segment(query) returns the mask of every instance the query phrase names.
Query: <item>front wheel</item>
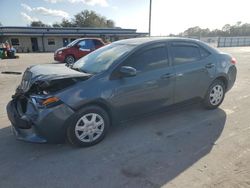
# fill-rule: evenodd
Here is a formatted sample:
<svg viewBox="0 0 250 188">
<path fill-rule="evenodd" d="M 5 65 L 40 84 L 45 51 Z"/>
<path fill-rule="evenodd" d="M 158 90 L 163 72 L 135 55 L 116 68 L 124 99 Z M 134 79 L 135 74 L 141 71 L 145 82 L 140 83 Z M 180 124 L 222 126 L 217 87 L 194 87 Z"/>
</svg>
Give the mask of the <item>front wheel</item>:
<svg viewBox="0 0 250 188">
<path fill-rule="evenodd" d="M 67 133 L 67 138 L 70 143 L 77 146 L 82 147 L 86 147 L 94 145 L 98 143 L 103 140 L 109 128 L 109 124 L 110 124 L 108 115 L 107 114 L 103 109 L 97 106 L 88 106 L 90 107 L 86 107 L 79 112 L 74 119 L 71 124 L 68 128 Z"/>
<path fill-rule="evenodd" d="M 74 66 L 73 65 L 75 61 L 75 60 L 74 56 L 70 55 L 69 55 L 65 58 L 65 62 L 68 67 Z"/>
<path fill-rule="evenodd" d="M 218 107 L 223 101 L 225 94 L 225 84 L 220 80 L 215 80 L 210 86 L 204 99 L 203 103 L 205 107 L 205 108 L 210 109 L 214 109 Z"/>
</svg>

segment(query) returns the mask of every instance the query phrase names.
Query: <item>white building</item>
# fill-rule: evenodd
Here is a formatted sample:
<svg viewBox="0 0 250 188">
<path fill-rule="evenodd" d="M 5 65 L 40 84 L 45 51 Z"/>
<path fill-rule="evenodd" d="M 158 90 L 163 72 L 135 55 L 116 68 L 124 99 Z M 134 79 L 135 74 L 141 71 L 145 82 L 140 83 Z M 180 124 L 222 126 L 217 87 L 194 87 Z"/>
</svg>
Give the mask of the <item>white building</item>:
<svg viewBox="0 0 250 188">
<path fill-rule="evenodd" d="M 117 40 L 130 38 L 147 36 L 149 33 L 140 33 L 136 32 L 136 29 L 109 28 L 79 28 L 75 27 L 73 28 L 55 28 L 49 27 L 43 28 L 45 27 L 0 27 L 0 43 L 7 41 L 13 45 L 17 50 L 19 52 L 52 52 L 61 47 L 65 46 L 72 41 L 78 38 L 91 37 L 96 37 L 105 39 L 112 42 Z"/>
</svg>

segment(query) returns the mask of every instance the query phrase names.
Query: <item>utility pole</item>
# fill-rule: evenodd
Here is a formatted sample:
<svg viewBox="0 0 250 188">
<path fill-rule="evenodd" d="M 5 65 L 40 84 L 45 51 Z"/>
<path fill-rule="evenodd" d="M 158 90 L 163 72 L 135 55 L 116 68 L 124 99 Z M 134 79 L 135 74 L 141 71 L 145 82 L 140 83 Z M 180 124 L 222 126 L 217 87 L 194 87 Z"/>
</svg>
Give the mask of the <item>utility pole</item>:
<svg viewBox="0 0 250 188">
<path fill-rule="evenodd" d="M 148 33 L 149 31 L 149 36 L 151 36 L 151 12 L 152 4 L 152 0 L 150 0 L 149 13 L 149 29 Z"/>
</svg>

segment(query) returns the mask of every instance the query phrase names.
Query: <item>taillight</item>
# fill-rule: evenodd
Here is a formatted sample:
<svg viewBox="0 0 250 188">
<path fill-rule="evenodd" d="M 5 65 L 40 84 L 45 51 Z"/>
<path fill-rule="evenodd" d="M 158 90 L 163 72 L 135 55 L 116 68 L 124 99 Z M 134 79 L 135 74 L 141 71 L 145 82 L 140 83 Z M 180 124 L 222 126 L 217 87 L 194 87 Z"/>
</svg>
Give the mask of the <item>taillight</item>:
<svg viewBox="0 0 250 188">
<path fill-rule="evenodd" d="M 232 58 L 231 62 L 232 64 L 236 64 L 237 62 L 235 58 Z"/>
</svg>

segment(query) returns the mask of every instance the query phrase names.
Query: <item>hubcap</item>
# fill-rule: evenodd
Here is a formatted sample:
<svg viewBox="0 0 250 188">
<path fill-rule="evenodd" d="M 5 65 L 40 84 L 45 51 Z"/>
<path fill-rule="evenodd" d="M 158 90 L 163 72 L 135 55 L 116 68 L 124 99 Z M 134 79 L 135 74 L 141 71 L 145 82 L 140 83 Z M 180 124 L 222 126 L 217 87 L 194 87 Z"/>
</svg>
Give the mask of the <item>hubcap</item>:
<svg viewBox="0 0 250 188">
<path fill-rule="evenodd" d="M 212 89 L 210 93 L 210 103 L 215 106 L 216 105 L 217 105 L 222 101 L 224 92 L 222 86 L 220 85 L 215 85 Z"/>
<path fill-rule="evenodd" d="M 75 129 L 75 133 L 77 138 L 83 142 L 92 142 L 99 138 L 103 132 L 104 130 L 104 119 L 99 115 L 95 113 L 88 113 L 90 114 L 86 114 L 79 119 L 76 124 Z"/>
<path fill-rule="evenodd" d="M 66 63 L 67 62 L 69 64 L 73 64 L 74 62 L 74 58 L 71 56 L 67 57 Z"/>
</svg>

